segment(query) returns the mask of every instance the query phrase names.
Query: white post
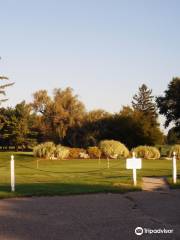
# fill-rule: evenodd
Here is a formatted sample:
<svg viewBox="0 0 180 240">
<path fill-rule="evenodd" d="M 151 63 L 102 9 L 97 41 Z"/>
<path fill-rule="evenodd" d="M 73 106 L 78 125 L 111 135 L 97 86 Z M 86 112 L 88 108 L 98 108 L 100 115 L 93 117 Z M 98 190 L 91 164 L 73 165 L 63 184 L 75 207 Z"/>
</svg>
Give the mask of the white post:
<svg viewBox="0 0 180 240">
<path fill-rule="evenodd" d="M 133 171 L 133 178 L 134 186 L 138 185 L 137 184 L 137 179 L 136 168 L 134 166 Z"/>
<path fill-rule="evenodd" d="M 173 183 L 176 184 L 177 177 L 177 173 L 176 160 L 176 154 L 177 153 L 173 152 Z"/>
<path fill-rule="evenodd" d="M 15 171 L 14 166 L 14 157 L 12 154 L 11 159 L 11 164 L 10 162 L 11 171 L 11 191 L 13 191 L 14 193 L 15 189 L 15 173 L 14 169 Z"/>
<path fill-rule="evenodd" d="M 137 184 L 137 179 L 136 168 L 134 164 L 133 169 L 133 178 L 134 186 L 138 185 Z M 135 160 L 135 152 L 133 152 L 133 160 Z"/>
</svg>

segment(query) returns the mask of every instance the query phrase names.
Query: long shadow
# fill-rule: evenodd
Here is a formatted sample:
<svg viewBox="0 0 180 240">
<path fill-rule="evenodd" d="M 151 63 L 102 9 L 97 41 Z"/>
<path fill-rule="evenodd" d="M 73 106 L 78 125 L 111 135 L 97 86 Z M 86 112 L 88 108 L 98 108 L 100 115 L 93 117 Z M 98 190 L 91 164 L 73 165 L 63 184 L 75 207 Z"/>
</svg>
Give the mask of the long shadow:
<svg viewBox="0 0 180 240">
<path fill-rule="evenodd" d="M 12 193 L 9 185 L 0 185 L 0 198 L 13 197 L 18 197 L 25 196 L 29 197 L 34 196 L 55 196 L 80 194 L 97 193 L 124 193 L 130 191 L 135 191 L 140 190 L 140 188 L 131 186 L 121 186 L 103 185 L 83 184 L 77 183 L 79 184 L 67 183 L 35 183 L 31 184 L 17 184 L 16 187 L 16 192 Z"/>
</svg>

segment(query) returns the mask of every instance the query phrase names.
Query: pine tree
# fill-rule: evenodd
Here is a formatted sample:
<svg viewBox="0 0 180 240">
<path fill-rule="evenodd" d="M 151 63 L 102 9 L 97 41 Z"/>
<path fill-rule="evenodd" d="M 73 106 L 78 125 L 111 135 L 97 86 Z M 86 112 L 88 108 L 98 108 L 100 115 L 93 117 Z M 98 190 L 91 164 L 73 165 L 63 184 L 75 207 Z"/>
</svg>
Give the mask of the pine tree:
<svg viewBox="0 0 180 240">
<path fill-rule="evenodd" d="M 0 83 L 0 96 L 2 95 L 5 96 L 6 94 L 5 90 L 7 86 L 8 87 L 11 86 L 15 83 L 9 83 L 7 84 L 3 84 L 1 85 Z M 1 75 L 0 76 L 0 80 L 4 80 L 2 81 L 6 80 L 4 81 L 9 80 L 8 77 Z M 1 99 L 0 97 L 0 104 L 1 106 L 1 103 L 6 101 L 9 100 L 5 98 Z M 1 61 L 1 56 L 0 59 Z"/>
<path fill-rule="evenodd" d="M 11 86 L 15 83 L 7 83 L 9 84 L 4 84 L 0 85 L 0 95 L 1 95 L 5 96 L 6 94 L 5 90 L 7 86 L 8 87 Z M 4 76 L 0 75 L 0 80 L 10 80 L 5 76 Z M 5 98 L 1 98 L 3 99 L 0 99 L 0 106 L 1 104 L 1 103 L 6 101 L 9 99 Z"/>
<path fill-rule="evenodd" d="M 144 84 L 139 88 L 139 92 L 133 96 L 132 107 L 133 105 L 134 110 L 136 110 L 142 112 L 146 115 L 150 115 L 155 118 L 157 118 L 156 105 L 153 101 L 154 97 L 152 94 L 152 90 L 148 89 L 148 87 Z"/>
</svg>

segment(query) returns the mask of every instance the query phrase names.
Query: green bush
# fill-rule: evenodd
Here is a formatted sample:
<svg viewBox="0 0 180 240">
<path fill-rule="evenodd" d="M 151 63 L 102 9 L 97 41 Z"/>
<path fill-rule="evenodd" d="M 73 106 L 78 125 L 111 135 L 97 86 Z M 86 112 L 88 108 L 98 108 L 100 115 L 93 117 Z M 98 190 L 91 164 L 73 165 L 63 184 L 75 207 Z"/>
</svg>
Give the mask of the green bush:
<svg viewBox="0 0 180 240">
<path fill-rule="evenodd" d="M 63 159 L 68 158 L 69 154 L 69 149 L 68 148 L 61 145 L 57 145 L 54 153 L 55 158 L 59 159 Z"/>
<path fill-rule="evenodd" d="M 81 148 L 69 148 L 69 158 L 72 159 L 79 159 L 80 157 L 80 153 L 86 153 L 86 150 L 85 150 Z"/>
<path fill-rule="evenodd" d="M 101 154 L 102 154 L 100 149 L 98 147 L 94 146 L 95 147 L 90 147 L 87 149 L 88 155 L 89 153 L 90 158 L 96 158 L 94 159 L 99 158 L 97 159 L 101 158 Z"/>
<path fill-rule="evenodd" d="M 118 159 L 116 158 L 124 157 L 128 157 L 129 155 L 129 151 L 124 144 L 121 143 L 117 141 L 113 140 L 103 140 L 105 141 L 101 141 L 99 147 L 100 145 L 100 148 L 102 152 L 106 157 L 111 158 Z"/>
<path fill-rule="evenodd" d="M 135 148 L 131 151 L 134 151 L 137 157 L 148 159 L 158 159 L 160 158 L 160 154 L 159 150 L 155 147 L 149 146 L 139 146 Z"/>
<path fill-rule="evenodd" d="M 177 144 L 171 147 L 169 157 L 172 157 L 173 156 L 173 152 L 177 153 L 176 154 L 177 159 L 180 159 L 180 144 Z"/>
</svg>

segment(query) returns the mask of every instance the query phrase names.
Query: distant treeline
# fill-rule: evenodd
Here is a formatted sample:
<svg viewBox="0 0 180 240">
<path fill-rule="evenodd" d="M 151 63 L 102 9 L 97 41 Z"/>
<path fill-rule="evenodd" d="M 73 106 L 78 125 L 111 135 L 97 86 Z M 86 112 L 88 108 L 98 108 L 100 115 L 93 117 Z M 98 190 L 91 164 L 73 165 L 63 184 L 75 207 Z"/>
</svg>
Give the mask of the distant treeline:
<svg viewBox="0 0 180 240">
<path fill-rule="evenodd" d="M 7 149 L 13 146 L 16 150 L 21 149 L 30 149 L 38 143 L 52 141 L 56 144 L 62 144 L 66 146 L 86 148 L 90 146 L 96 146 L 101 140 L 108 139 L 112 139 L 117 140 L 123 143 L 129 148 L 135 147 L 139 145 L 151 145 L 162 144 L 167 140 L 173 143 L 179 142 L 179 112 L 173 116 L 173 111 L 168 104 L 168 100 L 166 99 L 169 95 L 168 91 L 172 91 L 172 86 L 177 96 L 176 105 L 180 106 L 180 78 L 175 78 L 170 83 L 164 97 L 158 97 L 155 99 L 150 89 L 144 84 L 140 87 L 138 92 L 132 97 L 132 106 L 123 106 L 119 113 L 112 114 L 106 111 L 99 109 L 88 112 L 83 104 L 73 92 L 72 88 L 60 89 L 55 89 L 51 98 L 46 90 L 41 90 L 34 93 L 32 103 L 27 103 L 24 101 L 18 104 L 13 108 L 0 108 L 0 145 L 3 149 Z M 160 130 L 158 119 L 158 107 L 161 114 L 166 115 L 166 126 L 174 120 L 175 126 L 170 133 L 170 137 L 166 138 Z M 170 117 L 166 114 L 170 112 L 170 108 L 172 110 Z M 175 110 L 180 112 L 180 107 Z M 166 110 L 166 105 L 170 107 Z"/>
</svg>

